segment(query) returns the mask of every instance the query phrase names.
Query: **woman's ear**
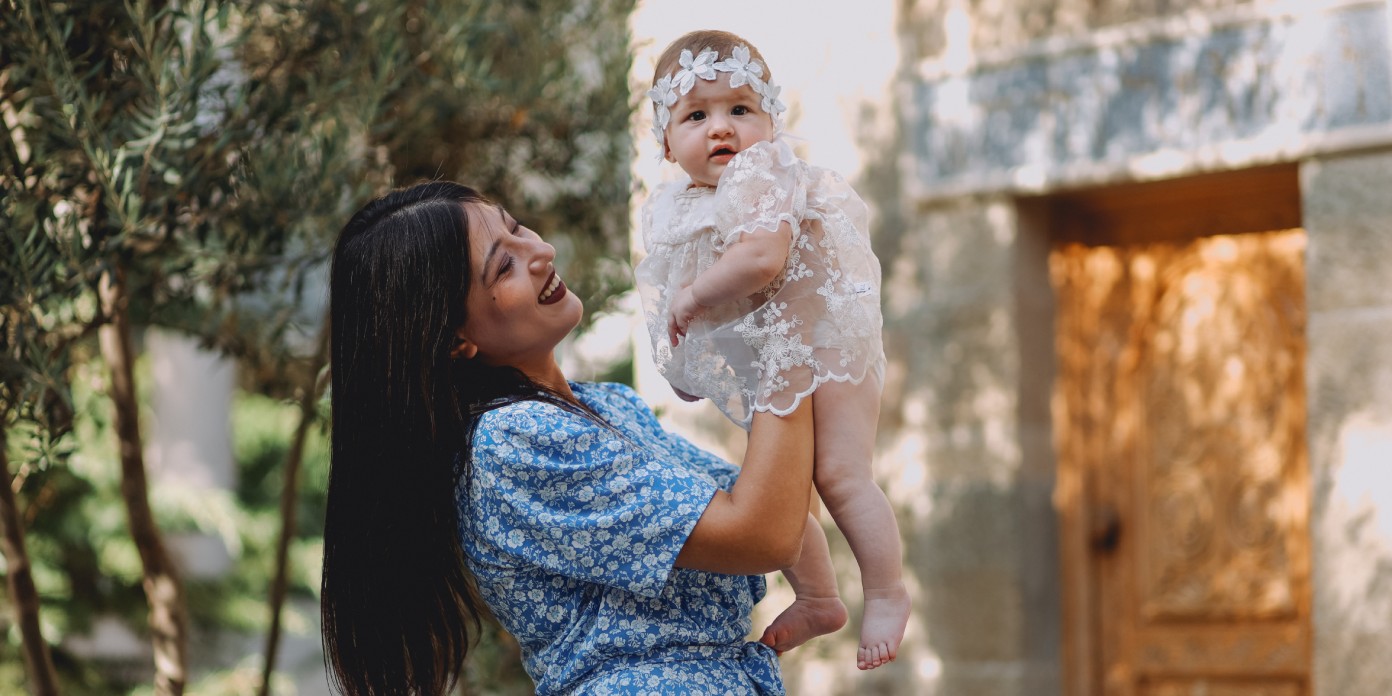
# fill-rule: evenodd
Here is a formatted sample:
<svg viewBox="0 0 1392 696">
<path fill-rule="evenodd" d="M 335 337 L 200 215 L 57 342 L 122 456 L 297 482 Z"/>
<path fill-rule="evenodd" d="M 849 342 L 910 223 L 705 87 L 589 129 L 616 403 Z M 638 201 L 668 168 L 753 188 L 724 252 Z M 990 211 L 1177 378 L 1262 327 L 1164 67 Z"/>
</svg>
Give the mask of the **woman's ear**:
<svg viewBox="0 0 1392 696">
<path fill-rule="evenodd" d="M 455 358 L 472 359 L 478 353 L 478 347 L 470 341 L 465 335 L 464 328 L 460 327 L 455 332 L 456 341 L 455 345 L 450 352 L 450 357 Z"/>
</svg>

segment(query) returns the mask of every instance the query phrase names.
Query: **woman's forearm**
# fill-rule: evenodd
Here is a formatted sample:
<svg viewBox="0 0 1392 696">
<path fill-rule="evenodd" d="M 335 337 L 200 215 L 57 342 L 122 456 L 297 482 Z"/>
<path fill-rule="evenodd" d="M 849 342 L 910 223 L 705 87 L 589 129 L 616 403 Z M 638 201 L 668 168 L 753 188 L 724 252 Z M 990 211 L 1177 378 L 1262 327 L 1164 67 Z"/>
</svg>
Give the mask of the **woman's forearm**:
<svg viewBox="0 0 1392 696">
<path fill-rule="evenodd" d="M 782 418 L 765 412 L 756 412 L 744 463 L 731 491 L 717 491 L 678 556 L 677 566 L 733 574 L 754 574 L 781 570 L 797 562 L 809 507 L 813 462 L 812 399 L 805 399 L 796 411 Z"/>
</svg>

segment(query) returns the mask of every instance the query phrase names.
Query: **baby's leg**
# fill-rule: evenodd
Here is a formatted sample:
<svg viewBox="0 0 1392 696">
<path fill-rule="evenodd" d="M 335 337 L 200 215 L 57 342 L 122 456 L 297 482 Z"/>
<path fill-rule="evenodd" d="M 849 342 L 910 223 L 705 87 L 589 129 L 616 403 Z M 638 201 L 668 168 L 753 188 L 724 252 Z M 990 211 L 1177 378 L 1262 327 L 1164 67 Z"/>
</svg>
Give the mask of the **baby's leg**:
<svg viewBox="0 0 1392 696">
<path fill-rule="evenodd" d="M 872 669 L 895 659 L 906 625 L 911 604 L 901 577 L 902 559 L 901 542 L 896 520 L 887 498 L 873 480 L 872 461 L 879 406 L 880 382 L 872 375 L 859 385 L 832 382 L 821 385 L 814 394 L 814 429 L 816 441 L 814 480 L 828 511 L 848 541 L 859 565 L 865 602 L 857 664 L 862 669 Z"/>
<path fill-rule="evenodd" d="M 801 555 L 795 565 L 783 571 L 796 595 L 793 604 L 786 609 L 767 627 L 760 640 L 781 654 L 804 643 L 811 638 L 839 630 L 847 621 L 847 611 L 839 596 L 836 579 L 825 534 L 818 522 L 809 514 L 805 531 Z"/>
</svg>

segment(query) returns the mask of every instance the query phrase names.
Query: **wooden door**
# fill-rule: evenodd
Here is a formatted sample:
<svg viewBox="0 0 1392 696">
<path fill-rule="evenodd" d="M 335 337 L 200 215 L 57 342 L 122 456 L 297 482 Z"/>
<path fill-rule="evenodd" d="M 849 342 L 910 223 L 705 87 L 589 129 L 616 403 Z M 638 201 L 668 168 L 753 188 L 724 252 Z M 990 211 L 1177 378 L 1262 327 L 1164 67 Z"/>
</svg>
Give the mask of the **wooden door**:
<svg viewBox="0 0 1392 696">
<path fill-rule="evenodd" d="M 1055 209 L 1060 242 L 1050 255 L 1050 274 L 1057 293 L 1058 378 L 1054 408 L 1059 464 L 1058 492 L 1064 567 L 1067 694 L 1138 696 L 1303 696 L 1310 693 L 1309 489 L 1305 448 L 1303 230 L 1225 233 L 1223 210 L 1271 230 L 1299 214 L 1293 171 L 1273 171 L 1194 187 L 1193 182 L 1062 200 Z M 1268 188 L 1254 182 L 1266 174 L 1282 185 Z"/>
</svg>

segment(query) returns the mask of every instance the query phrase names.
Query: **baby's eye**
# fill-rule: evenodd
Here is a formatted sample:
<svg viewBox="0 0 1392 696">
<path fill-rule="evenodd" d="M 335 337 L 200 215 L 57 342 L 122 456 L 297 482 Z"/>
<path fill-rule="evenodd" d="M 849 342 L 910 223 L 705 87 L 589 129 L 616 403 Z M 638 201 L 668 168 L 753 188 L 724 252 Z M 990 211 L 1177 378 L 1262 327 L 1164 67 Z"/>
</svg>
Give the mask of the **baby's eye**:
<svg viewBox="0 0 1392 696">
<path fill-rule="evenodd" d="M 706 116 L 704 111 L 697 110 L 688 115 L 687 120 L 698 121 L 704 120 Z"/>
<path fill-rule="evenodd" d="M 740 115 L 745 115 L 752 112 L 747 106 L 741 105 L 737 105 L 732 108 L 731 114 L 739 116 Z"/>
</svg>

